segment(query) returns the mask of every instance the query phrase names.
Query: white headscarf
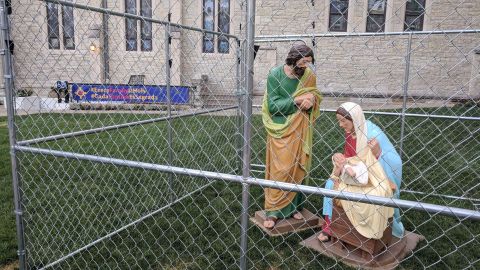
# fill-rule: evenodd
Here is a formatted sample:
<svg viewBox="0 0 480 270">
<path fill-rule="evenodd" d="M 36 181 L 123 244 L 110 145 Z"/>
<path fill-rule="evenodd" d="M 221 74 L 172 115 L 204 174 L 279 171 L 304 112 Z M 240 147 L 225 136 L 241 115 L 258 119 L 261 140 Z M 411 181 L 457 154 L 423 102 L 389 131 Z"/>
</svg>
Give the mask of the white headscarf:
<svg viewBox="0 0 480 270">
<path fill-rule="evenodd" d="M 354 127 L 356 138 L 356 153 L 359 158 L 365 161 L 368 149 L 367 140 L 367 125 L 365 117 L 362 108 L 358 104 L 351 102 L 347 102 L 340 105 L 340 107 L 346 110 L 351 116 Z"/>
</svg>

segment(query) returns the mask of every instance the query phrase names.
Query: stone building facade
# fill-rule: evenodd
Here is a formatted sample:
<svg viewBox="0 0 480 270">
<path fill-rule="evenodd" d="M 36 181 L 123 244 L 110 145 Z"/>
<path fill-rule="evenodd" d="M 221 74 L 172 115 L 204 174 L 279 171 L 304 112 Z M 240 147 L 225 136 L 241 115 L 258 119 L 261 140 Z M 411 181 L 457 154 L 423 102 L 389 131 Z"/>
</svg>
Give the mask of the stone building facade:
<svg viewBox="0 0 480 270">
<path fill-rule="evenodd" d="M 245 24 L 246 0 L 179 0 L 175 1 L 157 0 L 76 0 L 76 4 L 106 9 L 117 13 L 106 16 L 92 10 L 73 8 L 73 18 L 68 17 L 60 5 L 57 9 L 59 32 L 59 48 L 52 49 L 49 45 L 51 23 L 48 19 L 46 2 L 35 0 L 12 1 L 11 36 L 15 44 L 14 63 L 15 89 L 27 88 L 32 89 L 40 96 L 46 96 L 57 79 L 80 83 L 94 83 L 127 84 L 131 75 L 143 75 L 147 85 L 164 85 L 166 79 L 165 26 L 153 22 L 150 33 L 152 50 L 142 50 L 144 26 L 140 20 L 135 23 L 137 46 L 136 50 L 128 50 L 126 40 L 130 36 L 126 18 L 118 15 L 127 11 L 127 5 L 135 6 L 135 15 L 142 15 L 146 6 L 150 7 L 151 18 L 161 21 L 167 21 L 170 13 L 171 22 L 198 28 L 212 27 L 218 30 L 222 10 L 228 10 L 228 32 L 244 40 L 246 32 Z M 411 1 L 425 2 L 421 31 L 471 30 L 480 29 L 480 1 L 468 0 L 460 2 L 443 0 L 333 0 L 347 6 L 346 12 L 339 15 L 331 10 L 336 6 L 328 0 L 293 1 L 256 0 L 256 36 L 314 35 L 318 37 L 301 39 L 315 49 L 317 81 L 320 91 L 334 95 L 395 97 L 403 94 L 409 35 L 400 35 L 405 29 L 407 6 Z M 480 33 L 412 34 L 408 86 L 409 95 L 416 97 L 450 99 L 454 98 L 471 99 L 480 97 L 479 69 L 480 64 L 479 43 Z M 230 37 L 227 51 L 219 52 L 220 37 L 212 37 L 208 44 L 213 45 L 214 51 L 206 54 L 204 45 L 206 36 L 200 32 L 173 26 L 171 34 L 171 81 L 173 85 L 200 86 L 195 91 L 208 91 L 204 95 L 219 104 L 235 98 L 237 84 L 237 57 L 240 51 L 236 40 Z M 294 41 L 258 42 L 260 46 L 255 62 L 254 93 L 259 96 L 263 94 L 267 74 L 269 69 L 282 63 Z M 386 35 L 365 35 L 374 16 L 376 21 L 383 20 L 380 32 Z M 74 33 L 74 49 L 67 49 L 65 27 L 73 24 Z M 336 15 L 345 18 L 343 33 L 332 29 L 332 18 Z M 209 14 L 204 7 L 213 7 Z"/>
</svg>

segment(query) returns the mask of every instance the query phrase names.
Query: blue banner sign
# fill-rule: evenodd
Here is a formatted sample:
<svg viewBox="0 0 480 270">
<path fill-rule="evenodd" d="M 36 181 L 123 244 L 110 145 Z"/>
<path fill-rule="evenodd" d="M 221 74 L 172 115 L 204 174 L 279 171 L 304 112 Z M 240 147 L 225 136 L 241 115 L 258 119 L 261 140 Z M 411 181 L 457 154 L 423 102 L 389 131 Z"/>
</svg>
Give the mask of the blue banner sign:
<svg viewBox="0 0 480 270">
<path fill-rule="evenodd" d="M 80 84 L 72 83 L 72 90 L 73 100 L 77 102 L 104 103 L 166 103 L 167 101 L 166 86 L 136 85 L 121 85 L 111 84 L 107 85 L 99 84 Z M 171 102 L 173 104 L 189 104 L 189 93 L 190 87 L 182 86 L 170 86 Z"/>
</svg>

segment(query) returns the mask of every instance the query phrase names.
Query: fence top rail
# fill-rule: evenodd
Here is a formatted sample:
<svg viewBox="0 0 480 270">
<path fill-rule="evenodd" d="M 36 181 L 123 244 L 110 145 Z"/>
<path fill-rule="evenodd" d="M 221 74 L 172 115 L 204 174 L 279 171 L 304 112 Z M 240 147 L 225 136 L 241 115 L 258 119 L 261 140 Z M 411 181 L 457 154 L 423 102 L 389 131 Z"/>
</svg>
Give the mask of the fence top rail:
<svg viewBox="0 0 480 270">
<path fill-rule="evenodd" d="M 377 115 L 396 116 L 400 116 L 404 115 L 408 117 L 419 117 L 437 119 L 463 120 L 469 120 L 478 121 L 480 120 L 480 116 L 457 116 L 447 115 L 425 114 L 408 113 L 394 112 L 372 111 L 364 111 L 365 114 Z M 336 112 L 336 110 L 334 109 L 320 109 L 321 112 Z M 253 105 L 254 108 L 260 108 L 263 106 L 261 105 Z"/>
<path fill-rule="evenodd" d="M 461 120 L 480 120 L 480 116 L 471 116 L 473 117 L 467 116 L 459 116 L 445 115 L 427 114 L 405 113 L 390 112 L 372 111 L 364 111 L 365 114 L 379 115 L 394 116 L 400 116 L 404 115 L 408 117 L 418 117 L 429 118 L 440 119 Z M 336 112 L 336 110 L 331 109 L 325 109 L 324 112 Z"/>
<path fill-rule="evenodd" d="M 162 25 L 167 25 L 189 30 L 200 32 L 204 34 L 207 33 L 222 36 L 233 38 L 237 41 L 241 40 L 237 36 L 230 34 L 208 30 L 190 26 L 180 24 L 162 20 L 154 19 L 147 17 L 137 15 L 133 14 L 119 12 L 108 9 L 79 4 L 72 2 L 65 1 L 61 0 L 39 0 L 45 2 L 63 5 L 85 10 L 92 11 L 109 15 L 122 17 L 145 21 L 154 23 Z"/>
<path fill-rule="evenodd" d="M 12 147 L 16 151 L 60 157 L 79 160 L 84 160 L 106 164 L 131 167 L 177 174 L 203 178 L 250 184 L 265 187 L 304 193 L 309 194 L 314 194 L 354 201 L 406 209 L 413 209 L 435 214 L 451 216 L 458 218 L 480 221 L 480 211 L 452 207 L 427 203 L 390 198 L 340 191 L 331 190 L 318 187 L 301 185 L 262 179 L 251 177 L 244 177 L 237 175 L 185 168 L 121 159 L 83 154 L 40 148 L 21 146 L 17 145 Z"/>
<path fill-rule="evenodd" d="M 337 32 L 315 33 L 309 34 L 275 35 L 260 35 L 255 37 L 255 43 L 270 42 L 283 42 L 296 41 L 300 39 L 318 38 L 341 37 L 361 37 L 384 36 L 419 35 L 425 35 L 448 34 L 459 34 L 480 33 L 480 29 L 464 29 L 462 30 L 444 30 L 422 31 L 391 32 L 380 32 L 372 33 L 368 32 L 354 33 L 341 33 Z"/>
</svg>

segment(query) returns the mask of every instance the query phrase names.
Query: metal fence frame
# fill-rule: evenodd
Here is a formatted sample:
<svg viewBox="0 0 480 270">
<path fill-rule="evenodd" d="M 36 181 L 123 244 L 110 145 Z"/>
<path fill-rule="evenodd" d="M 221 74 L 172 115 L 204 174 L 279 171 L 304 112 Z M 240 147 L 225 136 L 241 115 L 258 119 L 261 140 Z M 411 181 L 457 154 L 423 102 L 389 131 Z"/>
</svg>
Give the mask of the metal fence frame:
<svg viewBox="0 0 480 270">
<path fill-rule="evenodd" d="M 247 246 L 249 195 L 250 185 L 293 191 L 367 203 L 421 211 L 435 214 L 452 216 L 461 220 L 471 220 L 480 221 L 480 212 L 467 209 L 457 208 L 414 201 L 387 198 L 332 190 L 312 186 L 298 185 L 251 177 L 251 166 L 257 164 L 251 164 L 251 132 L 253 77 L 254 43 L 294 41 L 298 39 L 359 36 L 409 35 L 409 40 L 405 60 L 407 64 L 403 84 L 403 104 L 401 113 L 377 112 L 364 112 L 379 115 L 401 116 L 401 131 L 400 152 L 401 154 L 404 135 L 405 117 L 419 117 L 471 121 L 479 121 L 480 117 L 429 115 L 406 113 L 406 102 L 408 93 L 409 71 L 409 58 L 411 51 L 411 40 L 413 35 L 457 33 L 480 33 L 480 30 L 465 30 L 377 33 L 355 33 L 302 35 L 264 36 L 254 36 L 255 28 L 255 0 L 247 0 L 246 23 L 247 27 L 246 38 L 242 40 L 236 36 L 149 18 L 64 1 L 44 0 L 43 1 L 101 13 L 107 16 L 118 16 L 156 23 L 165 26 L 165 57 L 170 60 L 170 28 L 174 27 L 233 38 L 236 42 L 236 72 L 237 92 L 239 105 L 185 114 L 173 115 L 171 111 L 170 82 L 170 68 L 167 63 L 166 78 L 168 107 L 166 117 L 152 119 L 111 126 L 56 135 L 24 141 L 17 141 L 16 136 L 13 86 L 12 62 L 9 48 L 3 48 L 0 53 L 3 57 L 3 64 L 7 104 L 9 137 L 12 171 L 19 263 L 20 269 L 26 269 L 26 255 L 24 234 L 22 200 L 18 170 L 18 159 L 16 153 L 21 152 L 95 162 L 170 173 L 169 188 L 170 192 L 174 174 L 185 175 L 212 180 L 223 180 L 242 184 L 241 236 L 240 241 L 241 254 L 239 260 L 241 269 L 247 269 Z M 218 111 L 230 110 L 237 109 L 238 122 L 239 152 L 241 174 L 227 174 L 172 166 L 168 161 L 165 165 L 140 162 L 136 161 L 31 147 L 30 144 L 55 140 L 162 121 L 167 121 L 169 146 L 172 140 L 171 119 L 193 116 Z M 142 217 L 46 265 L 42 269 L 51 267 L 98 243 L 115 235 L 129 227 L 149 218 L 211 184 L 212 182 L 180 198 L 171 197 L 169 204 Z M 1 1 L 0 10 L 0 20 L 3 37 L 10 37 L 10 28 L 5 7 L 5 1 Z M 169 148 L 169 158 L 172 159 L 172 148 Z M 328 112 L 333 112 L 333 110 L 322 110 Z"/>
</svg>

